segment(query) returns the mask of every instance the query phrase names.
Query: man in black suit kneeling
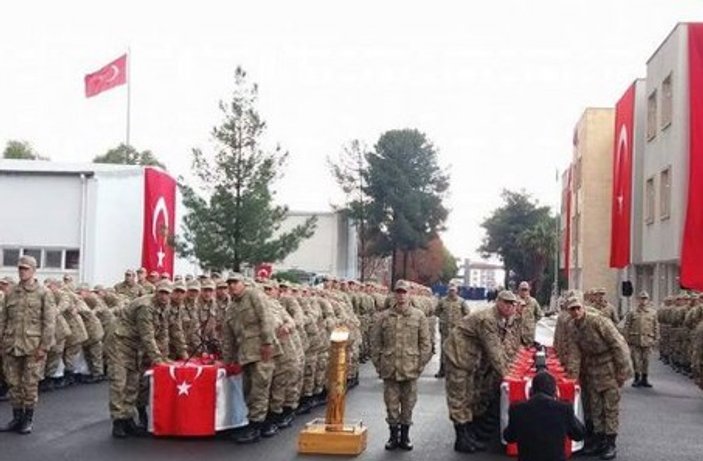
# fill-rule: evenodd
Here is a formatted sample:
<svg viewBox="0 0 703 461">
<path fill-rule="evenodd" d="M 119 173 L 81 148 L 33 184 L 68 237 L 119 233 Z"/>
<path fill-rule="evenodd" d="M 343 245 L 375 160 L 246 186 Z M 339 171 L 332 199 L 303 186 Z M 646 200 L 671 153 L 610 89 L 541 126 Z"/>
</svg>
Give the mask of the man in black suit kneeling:
<svg viewBox="0 0 703 461">
<path fill-rule="evenodd" d="M 565 440 L 567 436 L 573 440 L 580 441 L 584 439 L 585 428 L 581 422 L 575 417 L 572 405 L 556 400 L 556 381 L 549 373 L 542 371 L 535 375 L 532 382 L 531 396 L 529 400 L 513 405 L 509 410 L 509 423 L 503 434 L 506 441 L 510 443 L 517 442 L 518 448 L 518 461 L 565 461 Z"/>
</svg>

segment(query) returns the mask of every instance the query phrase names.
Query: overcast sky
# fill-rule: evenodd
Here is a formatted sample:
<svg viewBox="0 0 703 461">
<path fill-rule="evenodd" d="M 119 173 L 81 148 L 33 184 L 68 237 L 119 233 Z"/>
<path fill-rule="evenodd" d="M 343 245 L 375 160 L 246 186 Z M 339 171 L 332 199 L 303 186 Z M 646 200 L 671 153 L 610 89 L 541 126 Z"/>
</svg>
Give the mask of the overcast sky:
<svg viewBox="0 0 703 461">
<path fill-rule="evenodd" d="M 482 238 L 481 221 L 500 203 L 499 190 L 524 188 L 545 204 L 555 205 L 560 197 L 554 171 L 569 164 L 573 128 L 585 107 L 611 107 L 634 79 L 645 75 L 645 62 L 678 21 L 703 20 L 703 1 L 596 0 L 411 2 L 407 1 L 190 1 L 191 8 L 164 1 L 104 1 L 2 2 L 0 14 L 0 145 L 11 139 L 28 140 L 39 152 L 57 161 L 87 161 L 125 140 L 126 87 L 120 87 L 90 99 L 84 98 L 83 75 L 98 69 L 131 48 L 132 144 L 139 149 L 150 149 L 176 174 L 188 177 L 193 146 L 211 150 L 210 129 L 221 120 L 216 103 L 230 94 L 235 66 L 242 65 L 260 86 L 260 111 L 268 124 L 267 142 L 280 144 L 291 153 L 286 177 L 276 185 L 279 200 L 295 210 L 323 211 L 342 199 L 326 168 L 325 157 L 337 154 L 348 140 L 358 138 L 372 145 L 385 130 L 411 127 L 425 132 L 439 150 L 441 165 L 451 169 L 450 217 L 444 243 L 459 257 L 472 257 Z"/>
</svg>

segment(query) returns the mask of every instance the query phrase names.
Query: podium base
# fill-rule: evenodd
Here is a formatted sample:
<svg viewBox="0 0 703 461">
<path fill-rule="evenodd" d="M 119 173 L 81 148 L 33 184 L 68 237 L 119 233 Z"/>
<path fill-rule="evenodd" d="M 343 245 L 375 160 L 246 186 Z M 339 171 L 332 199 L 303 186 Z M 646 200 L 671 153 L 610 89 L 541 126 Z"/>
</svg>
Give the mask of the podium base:
<svg viewBox="0 0 703 461">
<path fill-rule="evenodd" d="M 300 432 L 298 440 L 298 452 L 302 454 L 360 455 L 366 448 L 367 444 L 367 428 L 363 426 L 362 421 L 354 422 L 345 422 L 341 425 L 329 425 L 325 423 L 324 419 L 316 419 L 307 424 L 304 429 Z"/>
</svg>

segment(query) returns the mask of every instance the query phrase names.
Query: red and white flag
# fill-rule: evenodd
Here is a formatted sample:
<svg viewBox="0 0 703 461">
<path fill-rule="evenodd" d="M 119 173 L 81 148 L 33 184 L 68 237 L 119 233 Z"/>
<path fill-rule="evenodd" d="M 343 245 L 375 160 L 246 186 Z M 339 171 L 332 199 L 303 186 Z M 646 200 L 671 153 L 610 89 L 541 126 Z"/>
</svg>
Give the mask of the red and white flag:
<svg viewBox="0 0 703 461">
<path fill-rule="evenodd" d="M 624 268 L 630 264 L 631 221 L 632 179 L 633 135 L 635 92 L 635 84 L 633 83 L 624 94 L 616 105 L 613 157 L 612 198 L 611 209 L 611 229 L 610 268 Z"/>
<path fill-rule="evenodd" d="M 142 252 L 142 266 L 148 271 L 166 272 L 172 274 L 174 270 L 174 251 L 169 238 L 175 231 L 176 180 L 167 173 L 155 168 L 147 167 L 144 172 L 145 180 L 144 211 Z"/>
<path fill-rule="evenodd" d="M 153 397 L 152 404 L 153 434 L 159 436 L 211 436 L 215 434 L 216 383 L 217 379 L 218 366 L 159 365 L 153 368 Z"/>
<path fill-rule="evenodd" d="M 687 209 L 686 213 L 681 256 L 680 282 L 682 286 L 690 289 L 703 290 L 703 229 L 703 24 L 688 24 L 689 88 L 689 168 Z"/>
<path fill-rule="evenodd" d="M 84 79 L 85 83 L 85 94 L 87 98 L 91 97 L 117 86 L 127 83 L 127 53 L 97 71 L 93 73 L 85 75 Z"/>
</svg>

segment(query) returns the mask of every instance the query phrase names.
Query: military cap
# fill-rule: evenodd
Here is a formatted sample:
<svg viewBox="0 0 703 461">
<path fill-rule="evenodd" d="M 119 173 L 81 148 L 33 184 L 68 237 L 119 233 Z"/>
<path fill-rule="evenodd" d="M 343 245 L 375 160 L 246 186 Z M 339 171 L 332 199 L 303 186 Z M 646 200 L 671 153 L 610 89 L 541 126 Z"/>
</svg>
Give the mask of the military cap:
<svg viewBox="0 0 703 461">
<path fill-rule="evenodd" d="M 130 269 L 128 269 L 125 271 L 125 275 L 135 275 L 135 274 L 134 270 Z"/>
<path fill-rule="evenodd" d="M 174 281 L 181 281 L 183 280 L 183 276 L 179 274 L 174 276 Z"/>
<path fill-rule="evenodd" d="M 173 289 L 171 284 L 169 281 L 161 280 L 163 281 L 159 281 L 156 285 L 156 291 L 160 292 L 164 292 L 171 293 Z"/>
<path fill-rule="evenodd" d="M 44 283 L 45 285 L 56 284 L 61 283 L 55 278 L 51 277 L 44 279 Z M 0 283 L 7 283 L 7 281 L 3 279 L 0 279 Z"/>
<path fill-rule="evenodd" d="M 410 284 L 405 280 L 400 279 L 396 282 L 394 287 L 394 291 L 403 291 L 407 292 L 410 288 Z"/>
<path fill-rule="evenodd" d="M 201 281 L 201 289 L 210 289 L 215 290 L 216 286 L 215 282 L 211 279 L 207 278 Z"/>
<path fill-rule="evenodd" d="M 602 295 L 606 294 L 607 290 L 605 288 L 601 287 L 594 289 L 594 294 Z"/>
<path fill-rule="evenodd" d="M 640 299 L 649 299 L 649 295 L 647 291 L 643 290 L 639 292 L 638 297 Z"/>
<path fill-rule="evenodd" d="M 205 279 L 209 277 L 208 276 L 204 274 L 201 274 L 197 276 L 197 278 L 200 282 L 201 281 Z"/>
<path fill-rule="evenodd" d="M 211 278 L 216 280 L 217 279 L 221 279 L 222 277 L 221 273 L 217 272 L 212 272 L 211 274 Z"/>
<path fill-rule="evenodd" d="M 497 298 L 503 301 L 512 302 L 517 302 L 517 298 L 515 294 L 511 291 L 509 290 L 503 290 L 498 293 Z"/>
<path fill-rule="evenodd" d="M 20 257 L 18 263 L 18 267 L 23 268 L 27 268 L 36 269 L 37 265 L 36 259 L 34 257 L 27 255 L 23 255 L 25 256 Z"/>
<path fill-rule="evenodd" d="M 581 296 L 577 295 L 575 295 L 567 299 L 566 305 L 566 309 L 571 309 L 575 307 L 583 307 L 583 300 Z"/>
<path fill-rule="evenodd" d="M 528 282 L 526 281 L 521 281 L 518 287 L 520 289 L 529 289 L 530 287 Z"/>
<path fill-rule="evenodd" d="M 169 280 L 170 278 L 170 274 L 168 272 L 164 272 L 159 275 L 159 276 L 161 280 Z"/>
<path fill-rule="evenodd" d="M 187 283 L 187 289 L 190 291 L 200 291 L 201 288 L 200 283 L 200 282 L 196 280 L 192 280 Z"/>
<path fill-rule="evenodd" d="M 282 288 L 290 288 L 290 282 L 286 280 L 280 280 L 279 283 L 279 287 Z"/>
<path fill-rule="evenodd" d="M 65 273 L 63 276 L 63 280 L 66 281 L 73 281 L 73 276 L 71 274 Z"/>
<path fill-rule="evenodd" d="M 81 291 L 83 290 L 90 291 L 90 285 L 86 283 L 81 283 L 76 287 L 76 291 Z"/>
<path fill-rule="evenodd" d="M 180 291 L 185 292 L 187 291 L 187 287 L 184 281 L 182 280 L 178 280 L 173 283 L 172 288 L 173 291 L 179 290 Z"/>
<path fill-rule="evenodd" d="M 227 277 L 227 283 L 232 282 L 241 281 L 245 280 L 242 274 L 238 272 L 230 272 Z"/>
<path fill-rule="evenodd" d="M 192 274 L 188 274 L 186 275 L 185 276 L 185 281 L 187 282 L 193 280 L 194 278 Z"/>
<path fill-rule="evenodd" d="M 105 289 L 104 285 L 98 284 L 93 287 L 93 291 L 97 292 L 100 291 L 104 291 Z"/>
<path fill-rule="evenodd" d="M 455 284 L 449 284 L 448 289 L 450 291 L 457 291 L 458 289 L 457 285 Z"/>
<path fill-rule="evenodd" d="M 227 281 L 221 278 L 216 280 L 216 288 L 227 288 L 228 286 Z"/>
</svg>

